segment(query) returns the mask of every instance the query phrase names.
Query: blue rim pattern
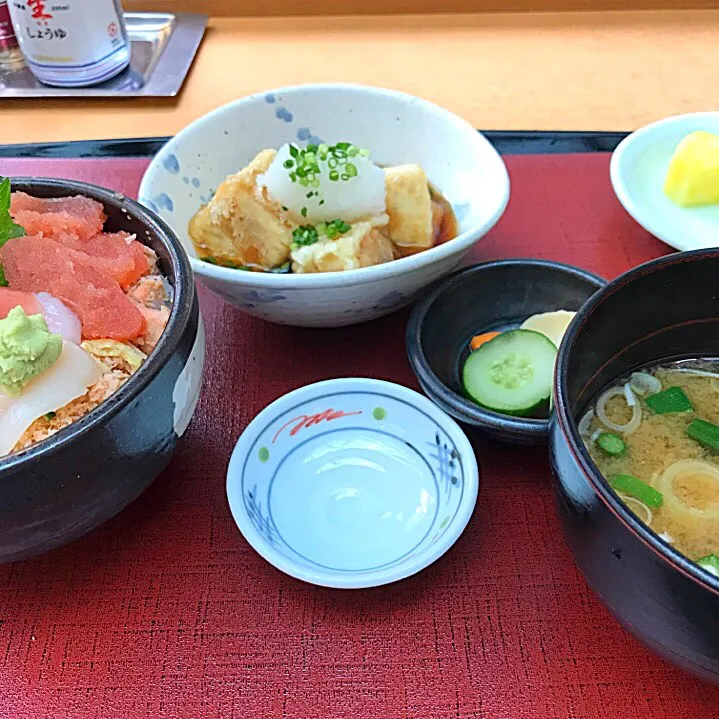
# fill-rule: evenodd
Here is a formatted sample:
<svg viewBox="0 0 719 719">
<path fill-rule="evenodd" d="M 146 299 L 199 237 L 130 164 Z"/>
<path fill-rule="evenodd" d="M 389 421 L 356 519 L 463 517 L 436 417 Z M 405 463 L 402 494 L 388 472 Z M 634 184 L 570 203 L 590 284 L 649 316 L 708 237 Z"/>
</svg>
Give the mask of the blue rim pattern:
<svg viewBox="0 0 719 719">
<path fill-rule="evenodd" d="M 262 505 L 258 502 L 256 482 L 248 492 L 245 482 L 248 464 L 257 451 L 261 440 L 272 426 L 280 419 L 309 403 L 338 397 L 367 396 L 399 403 L 419 413 L 435 426 L 434 442 L 426 442 L 435 452 L 429 455 L 437 462 L 437 471 L 446 489 L 445 493 L 448 497 L 452 488 L 457 487 L 460 492 L 454 512 L 442 521 L 430 542 L 430 546 L 440 539 L 456 517 L 462 505 L 465 483 L 465 476 L 462 458 L 448 434 L 431 415 L 410 402 L 386 393 L 357 390 L 336 392 L 309 398 L 279 412 L 257 434 L 245 456 L 241 472 L 240 489 L 245 512 L 260 535 L 272 546 L 278 548 L 278 541 L 306 563 L 319 568 L 347 574 L 365 573 L 382 570 L 407 560 L 425 540 L 435 526 L 439 509 L 439 501 L 432 524 L 420 542 L 409 552 L 387 564 L 369 569 L 350 570 L 327 567 L 304 557 L 285 542 L 272 518 L 269 505 L 269 497 L 276 470 L 268 486 L 267 517 L 262 511 Z M 421 456 L 420 452 L 408 441 L 390 433 L 384 433 L 404 443 Z M 436 485 L 438 484 L 435 471 L 427 462 Z M 352 429 L 374 431 L 365 427 Z M 311 440 L 321 435 L 312 435 Z M 437 485 L 439 499 L 440 493 Z"/>
</svg>

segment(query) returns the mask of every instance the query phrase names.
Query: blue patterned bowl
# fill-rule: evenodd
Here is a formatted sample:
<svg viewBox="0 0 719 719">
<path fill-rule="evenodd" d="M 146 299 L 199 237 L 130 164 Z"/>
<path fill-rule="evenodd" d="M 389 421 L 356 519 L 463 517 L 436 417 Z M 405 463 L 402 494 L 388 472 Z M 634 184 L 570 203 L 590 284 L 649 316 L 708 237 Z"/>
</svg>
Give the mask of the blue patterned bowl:
<svg viewBox="0 0 719 719">
<path fill-rule="evenodd" d="M 193 122 L 163 147 L 150 164 L 140 185 L 139 201 L 154 210 L 174 229 L 188 251 L 196 277 L 229 303 L 250 314 L 280 324 L 313 327 L 333 327 L 351 325 L 380 317 L 412 302 L 430 284 L 456 268 L 473 245 L 483 237 L 502 215 L 509 197 L 509 178 L 504 163 L 487 139 L 466 122 L 445 109 L 410 95 L 380 88 L 341 84 L 320 84 L 291 87 L 242 98 L 217 109 Z M 459 224 L 459 236 L 427 251 L 373 267 L 318 274 L 281 274 L 250 272 L 222 267 L 197 259 L 188 234 L 189 221 L 226 177 L 239 171 L 262 149 L 279 147 L 286 142 L 349 141 L 369 149 L 379 165 L 420 163 L 431 181 L 452 204 Z"/>
<path fill-rule="evenodd" d="M 248 426 L 237 443 L 228 468 L 227 491 L 232 515 L 245 538 L 262 557 L 286 574 L 316 585 L 339 588 L 362 588 L 386 584 L 413 575 L 443 555 L 459 537 L 470 519 L 478 494 L 479 470 L 472 446 L 457 424 L 421 395 L 400 385 L 372 379 L 337 379 L 310 385 L 285 395 L 262 411 Z"/>
</svg>

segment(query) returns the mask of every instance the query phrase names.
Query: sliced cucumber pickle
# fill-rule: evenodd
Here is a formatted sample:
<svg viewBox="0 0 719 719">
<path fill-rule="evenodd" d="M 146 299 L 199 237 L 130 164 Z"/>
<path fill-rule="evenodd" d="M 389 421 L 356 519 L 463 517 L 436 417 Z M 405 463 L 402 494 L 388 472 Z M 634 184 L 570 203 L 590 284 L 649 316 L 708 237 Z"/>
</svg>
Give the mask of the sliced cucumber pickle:
<svg viewBox="0 0 719 719">
<path fill-rule="evenodd" d="M 481 345 L 479 349 L 470 354 L 463 368 L 462 381 L 467 396 L 484 408 L 500 413 L 516 416 L 530 416 L 550 399 L 557 348 L 545 335 L 535 331 L 518 329 L 505 332 Z"/>
</svg>

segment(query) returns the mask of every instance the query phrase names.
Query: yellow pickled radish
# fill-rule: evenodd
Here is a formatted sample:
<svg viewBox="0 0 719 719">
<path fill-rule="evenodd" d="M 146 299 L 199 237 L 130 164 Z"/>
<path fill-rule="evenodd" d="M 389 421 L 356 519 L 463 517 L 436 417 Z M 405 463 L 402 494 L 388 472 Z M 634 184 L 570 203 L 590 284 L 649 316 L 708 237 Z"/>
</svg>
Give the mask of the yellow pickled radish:
<svg viewBox="0 0 719 719">
<path fill-rule="evenodd" d="M 719 136 L 705 131 L 696 131 L 685 136 L 677 146 L 669 164 L 663 191 L 670 200 L 681 207 L 685 208 L 719 204 Z"/>
<path fill-rule="evenodd" d="M 529 317 L 522 323 L 521 329 L 534 331 L 542 334 L 546 337 L 558 348 L 564 335 L 568 326 L 576 313 L 572 311 L 562 310 L 536 314 Z"/>
</svg>

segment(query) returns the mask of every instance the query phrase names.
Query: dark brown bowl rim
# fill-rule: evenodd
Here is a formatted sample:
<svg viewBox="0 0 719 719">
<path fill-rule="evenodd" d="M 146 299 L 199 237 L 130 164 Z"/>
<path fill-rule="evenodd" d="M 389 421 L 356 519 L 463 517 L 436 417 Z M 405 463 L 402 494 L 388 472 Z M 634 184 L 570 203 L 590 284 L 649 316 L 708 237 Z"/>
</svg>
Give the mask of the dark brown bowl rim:
<svg viewBox="0 0 719 719">
<path fill-rule="evenodd" d="M 572 348 L 576 338 L 597 306 L 631 282 L 665 267 L 703 259 L 719 259 L 719 249 L 704 249 L 673 253 L 644 263 L 620 275 L 592 296 L 580 310 L 566 333 L 557 359 L 554 390 L 555 402 L 554 420 L 578 466 L 597 496 L 617 519 L 628 528 L 630 532 L 648 548 L 680 573 L 719 596 L 719 577 L 714 577 L 700 569 L 698 565 L 663 540 L 625 507 L 594 464 L 580 437 L 576 422 L 569 412 L 567 401 L 567 369 Z"/>
<path fill-rule="evenodd" d="M 0 458 L 0 474 L 23 464 L 51 456 L 61 450 L 87 432 L 107 421 L 122 410 L 148 386 L 175 351 L 188 325 L 191 316 L 194 296 L 194 282 L 191 266 L 180 241 L 168 225 L 152 211 L 120 193 L 85 182 L 55 178 L 11 177 L 11 188 L 31 193 L 39 188 L 49 191 L 56 191 L 58 197 L 81 194 L 113 207 L 139 220 L 148 230 L 156 235 L 168 251 L 174 277 L 173 303 L 168 323 L 157 345 L 139 370 L 128 379 L 116 392 L 87 414 L 56 433 L 20 451 Z"/>
<path fill-rule="evenodd" d="M 406 332 L 406 348 L 410 364 L 421 385 L 428 388 L 430 396 L 435 395 L 443 404 L 443 408 L 461 421 L 483 429 L 505 432 L 518 438 L 541 438 L 547 436 L 550 420 L 514 417 L 482 408 L 451 389 L 433 372 L 426 359 L 421 340 L 425 320 L 433 305 L 441 295 L 464 281 L 466 277 L 496 268 L 533 267 L 555 271 L 582 279 L 596 286 L 597 291 L 607 284 L 605 278 L 578 267 L 554 261 L 528 258 L 511 258 L 476 263 L 456 271 L 439 282 L 429 294 L 417 303 L 411 313 Z"/>
</svg>

